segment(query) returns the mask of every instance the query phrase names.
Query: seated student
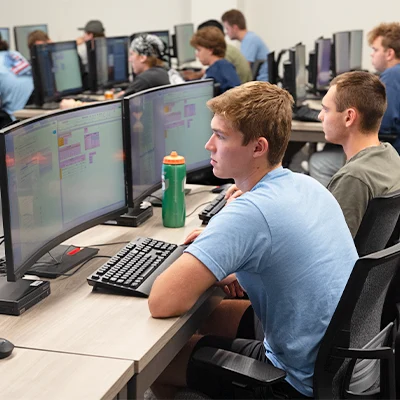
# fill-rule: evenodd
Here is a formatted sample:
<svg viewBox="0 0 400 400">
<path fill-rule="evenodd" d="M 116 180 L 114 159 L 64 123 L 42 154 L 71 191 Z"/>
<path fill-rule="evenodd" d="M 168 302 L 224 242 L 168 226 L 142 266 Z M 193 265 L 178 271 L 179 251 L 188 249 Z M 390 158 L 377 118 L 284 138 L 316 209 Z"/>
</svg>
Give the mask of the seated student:
<svg viewBox="0 0 400 400">
<path fill-rule="evenodd" d="M 196 56 L 202 64 L 208 66 L 204 76 L 206 78 L 213 78 L 215 82 L 220 84 L 220 93 L 226 92 L 225 91 L 241 84 L 240 80 L 232 63 L 223 58 L 225 56 L 226 44 L 223 33 L 217 27 L 205 27 L 195 32 L 191 39 L 190 43 L 196 50 Z"/>
<path fill-rule="evenodd" d="M 123 97 L 150 88 L 170 84 L 169 76 L 167 71 L 164 67 L 162 58 L 164 53 L 164 46 L 162 42 L 156 35 L 144 34 L 134 39 L 131 44 L 130 49 L 130 60 L 133 71 L 136 75 L 135 78 L 125 91 L 119 92 L 116 97 Z M 69 108 L 79 106 L 84 103 L 70 99 L 63 99 L 60 104 L 60 108 Z"/>
<path fill-rule="evenodd" d="M 373 65 L 376 70 L 381 73 L 380 78 L 385 85 L 387 98 L 387 108 L 382 120 L 380 129 L 380 133 L 385 134 L 397 134 L 397 139 L 392 144 L 400 154 L 400 23 L 383 23 L 374 28 L 368 35 L 368 40 L 369 44 L 372 48 L 372 52 L 371 56 Z"/>
<path fill-rule="evenodd" d="M 0 84 L 1 110 L 8 114 L 11 120 L 15 120 L 13 113 L 18 110 L 24 108 L 33 90 L 33 80 L 31 72 L 31 67 L 27 60 L 18 52 L 8 50 L 8 44 L 0 38 Z"/>
<path fill-rule="evenodd" d="M 49 37 L 47 33 L 41 30 L 35 30 L 30 33 L 27 40 L 28 42 L 28 48 L 31 50 L 34 45 L 52 43 L 52 41 Z"/>
<path fill-rule="evenodd" d="M 286 371 L 288 376 L 282 388 L 294 398 L 312 396 L 314 364 L 320 343 L 358 256 L 340 207 L 330 192 L 310 177 L 282 168 L 281 163 L 290 135 L 293 100 L 287 91 L 266 82 L 248 82 L 208 101 L 207 105 L 214 114 L 211 124 L 213 134 L 205 146 L 211 153 L 211 162 L 215 176 L 223 178 L 232 177 L 243 195 L 231 202 L 213 218 L 201 234 L 197 230 L 187 238 L 186 242 L 195 241 L 186 249 L 184 254 L 155 280 L 149 299 L 149 308 L 153 317 L 162 318 L 181 315 L 188 311 L 208 288 L 216 284 L 231 292 L 246 290 L 250 300 L 223 301 L 210 316 L 202 331 L 216 336 L 194 336 L 166 369 L 152 389 L 165 395 L 169 384 L 171 399 L 173 387 L 187 386 L 207 393 L 211 398 L 219 398 L 222 383 L 216 379 L 211 371 L 198 368 L 191 359 L 192 350 L 213 342 L 231 351 L 247 355 L 266 363 L 270 362 Z M 262 324 L 262 335 L 258 336 L 250 329 L 255 312 Z"/>
<path fill-rule="evenodd" d="M 233 64 L 242 84 L 253 80 L 251 71 L 249 63 L 246 59 L 242 54 L 239 49 L 232 45 L 233 44 L 226 43 L 225 59 Z M 205 70 L 197 71 L 193 71 L 189 69 L 181 72 L 181 73 L 185 78 L 186 80 L 201 79 L 205 73 Z M 222 33 L 224 33 L 224 29 L 222 25 L 219 21 L 215 20 L 208 20 L 198 26 L 197 30 L 210 26 L 214 26 L 221 30 Z"/>
<path fill-rule="evenodd" d="M 342 74 L 338 76 L 331 82 L 329 90 L 322 102 L 323 107 L 319 117 L 321 119 L 325 136 L 328 141 L 342 146 L 347 159 L 346 163 L 332 178 L 327 187 L 338 201 L 342 209 L 348 226 L 354 239 L 357 232 L 369 202 L 372 198 L 386 194 L 400 189 L 400 157 L 393 147 L 388 143 L 379 142 L 378 134 L 381 121 L 386 109 L 386 100 L 385 87 L 375 75 L 365 72 L 356 71 Z"/>
</svg>

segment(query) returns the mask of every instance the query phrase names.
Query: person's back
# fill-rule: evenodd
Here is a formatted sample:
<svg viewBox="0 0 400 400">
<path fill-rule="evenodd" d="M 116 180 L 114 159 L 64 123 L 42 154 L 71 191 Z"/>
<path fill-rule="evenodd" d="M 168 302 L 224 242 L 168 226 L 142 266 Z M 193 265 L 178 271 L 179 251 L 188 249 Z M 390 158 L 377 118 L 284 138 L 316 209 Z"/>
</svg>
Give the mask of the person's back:
<svg viewBox="0 0 400 400">
<path fill-rule="evenodd" d="M 235 200 L 213 217 L 207 228 L 190 247 L 189 252 L 202 260 L 205 253 L 216 262 L 214 271 L 222 270 L 226 274 L 230 273 L 229 268 L 234 267 L 240 284 L 247 292 L 255 312 L 262 322 L 265 336 L 265 345 L 268 357 L 275 365 L 287 371 L 289 383 L 302 393 L 312 395 L 312 377 L 318 346 L 337 304 L 357 257 L 353 242 L 339 206 L 333 196 L 322 186 L 310 177 L 280 167 L 270 172 L 251 190 Z M 216 250 L 211 250 L 212 241 Z M 253 238 L 250 245 L 248 238 Z"/>
<path fill-rule="evenodd" d="M 33 79 L 31 73 L 31 67 L 25 58 L 19 53 L 15 51 L 3 50 L 0 53 L 0 91 L 2 103 L 2 109 L 9 115 L 12 120 L 16 120 L 12 113 L 18 110 L 24 108 L 33 90 Z"/>
<path fill-rule="evenodd" d="M 233 64 L 240 79 L 241 83 L 245 83 L 253 80 L 251 70 L 248 62 L 239 49 L 232 45 L 227 43 L 227 47 L 225 55 L 225 59 Z"/>
</svg>

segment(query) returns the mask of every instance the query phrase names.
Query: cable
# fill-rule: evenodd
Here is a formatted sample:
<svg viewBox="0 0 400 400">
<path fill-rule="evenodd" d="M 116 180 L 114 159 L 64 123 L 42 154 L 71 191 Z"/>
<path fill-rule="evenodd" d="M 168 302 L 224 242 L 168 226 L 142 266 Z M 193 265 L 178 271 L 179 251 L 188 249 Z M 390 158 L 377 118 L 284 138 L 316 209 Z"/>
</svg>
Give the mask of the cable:
<svg viewBox="0 0 400 400">
<path fill-rule="evenodd" d="M 186 196 L 190 196 L 199 194 L 204 193 L 212 193 L 212 191 L 210 190 L 200 190 L 202 191 L 197 191 L 188 193 Z"/>
<path fill-rule="evenodd" d="M 199 208 L 203 206 L 211 203 L 211 201 L 207 201 L 209 202 L 205 202 L 197 206 L 193 211 L 186 215 L 186 218 L 190 216 Z"/>
<path fill-rule="evenodd" d="M 151 197 L 156 199 L 162 202 L 162 199 L 160 197 L 152 195 L 148 195 L 148 197 Z"/>
</svg>

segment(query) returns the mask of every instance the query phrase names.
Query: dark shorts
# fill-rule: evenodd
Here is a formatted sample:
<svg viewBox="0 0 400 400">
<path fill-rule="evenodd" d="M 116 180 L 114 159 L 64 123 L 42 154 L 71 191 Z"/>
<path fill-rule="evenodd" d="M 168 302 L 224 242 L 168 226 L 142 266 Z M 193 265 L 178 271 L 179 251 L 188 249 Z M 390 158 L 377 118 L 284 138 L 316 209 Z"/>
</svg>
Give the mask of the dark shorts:
<svg viewBox="0 0 400 400">
<path fill-rule="evenodd" d="M 199 340 L 193 350 L 192 354 L 198 349 L 202 347 L 214 347 L 226 350 L 255 359 L 259 361 L 272 364 L 265 354 L 265 348 L 263 342 L 263 332 L 260 323 L 251 306 L 246 311 L 243 316 L 238 327 L 237 338 L 234 339 L 211 335 L 205 336 Z M 202 392 L 214 399 L 241 399 L 245 397 L 243 389 L 235 386 L 229 381 L 223 381 L 220 376 L 217 376 L 211 372 L 209 368 L 203 367 L 195 363 L 191 357 L 188 364 L 186 380 L 189 388 Z M 306 398 L 285 381 L 268 387 L 259 387 L 251 394 L 251 398 L 259 398 L 263 399 L 280 398 L 294 399 L 301 398 Z"/>
</svg>

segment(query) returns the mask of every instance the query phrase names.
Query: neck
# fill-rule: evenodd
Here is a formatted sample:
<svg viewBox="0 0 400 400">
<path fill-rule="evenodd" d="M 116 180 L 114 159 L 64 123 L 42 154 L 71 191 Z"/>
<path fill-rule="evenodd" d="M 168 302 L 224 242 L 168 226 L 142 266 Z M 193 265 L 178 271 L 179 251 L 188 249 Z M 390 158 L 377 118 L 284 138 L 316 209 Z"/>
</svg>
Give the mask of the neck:
<svg viewBox="0 0 400 400">
<path fill-rule="evenodd" d="M 279 164 L 272 166 L 268 165 L 258 166 L 257 165 L 244 176 L 236 179 L 234 179 L 236 185 L 243 193 L 249 191 L 267 174 L 282 165 L 280 162 Z"/>
<path fill-rule="evenodd" d="M 237 36 L 237 37 L 239 41 L 242 41 L 246 34 L 247 34 L 248 30 L 246 29 L 242 30 L 239 30 Z"/>
<path fill-rule="evenodd" d="M 388 65 L 387 68 L 390 68 L 400 63 L 400 59 L 395 58 L 395 59 L 388 61 Z"/>
<path fill-rule="evenodd" d="M 218 57 L 214 55 L 211 55 L 209 59 L 209 64 L 207 65 L 211 66 L 212 65 L 217 61 L 221 59 L 221 57 Z"/>
<path fill-rule="evenodd" d="M 358 153 L 362 150 L 369 147 L 379 146 L 380 144 L 377 132 L 363 133 L 358 131 L 358 132 L 350 134 L 349 138 L 346 142 L 342 144 L 343 149 L 346 155 L 346 159 L 348 160 Z"/>
</svg>

